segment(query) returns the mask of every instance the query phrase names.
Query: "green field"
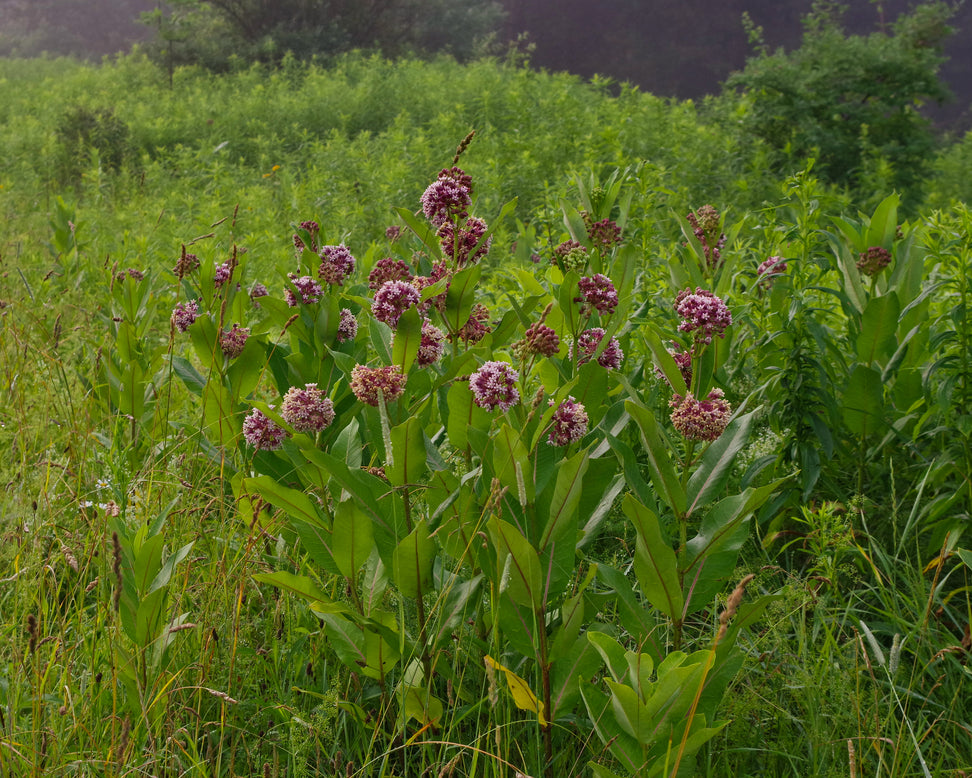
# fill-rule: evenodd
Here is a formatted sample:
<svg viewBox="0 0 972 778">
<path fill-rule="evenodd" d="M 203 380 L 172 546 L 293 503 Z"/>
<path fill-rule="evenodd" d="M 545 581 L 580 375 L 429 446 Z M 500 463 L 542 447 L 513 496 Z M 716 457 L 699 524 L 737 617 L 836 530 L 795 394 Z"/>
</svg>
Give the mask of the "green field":
<svg viewBox="0 0 972 778">
<path fill-rule="evenodd" d="M 967 138 L 939 146 L 914 187 L 895 193 L 891 163 L 876 153 L 851 191 L 821 180 L 814 159 L 781 156 L 742 130 L 744 103 L 667 101 L 625 85 L 534 71 L 510 61 L 393 60 L 350 54 L 328 68 L 291 61 L 216 75 L 187 67 L 169 75 L 137 53 L 95 66 L 64 60 L 0 60 L 0 640 L 0 776 L 728 776 L 961 776 L 972 770 L 970 475 L 972 471 L 972 231 Z"/>
</svg>

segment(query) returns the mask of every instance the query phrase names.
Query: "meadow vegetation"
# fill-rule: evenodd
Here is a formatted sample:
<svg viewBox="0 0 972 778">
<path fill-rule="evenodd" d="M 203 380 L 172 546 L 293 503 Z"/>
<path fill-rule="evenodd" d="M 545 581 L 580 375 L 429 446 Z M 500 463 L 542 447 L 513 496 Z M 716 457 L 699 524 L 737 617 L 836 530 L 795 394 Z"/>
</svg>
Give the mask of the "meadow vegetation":
<svg viewBox="0 0 972 778">
<path fill-rule="evenodd" d="M 969 510 L 972 503 L 972 214 L 967 171 L 972 135 L 934 153 L 920 177 L 895 174 L 895 154 L 872 146 L 862 174 L 843 180 L 816 166 L 814 145 L 786 157 L 751 129 L 753 97 L 677 103 L 610 82 L 532 71 L 519 60 L 391 60 L 349 53 L 327 68 L 286 57 L 279 68 L 243 67 L 218 75 L 190 66 L 168 73 L 138 53 L 93 66 L 62 60 L 0 60 L 0 622 L 0 776 L 338 776 L 963 776 L 972 769 Z"/>
</svg>

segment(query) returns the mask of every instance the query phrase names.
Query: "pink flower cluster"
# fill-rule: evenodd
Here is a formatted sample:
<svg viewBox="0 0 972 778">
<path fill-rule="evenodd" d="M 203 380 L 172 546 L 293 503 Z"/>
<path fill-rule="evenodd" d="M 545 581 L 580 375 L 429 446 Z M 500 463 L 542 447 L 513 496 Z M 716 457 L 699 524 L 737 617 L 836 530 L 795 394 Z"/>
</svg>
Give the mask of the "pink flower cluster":
<svg viewBox="0 0 972 778">
<path fill-rule="evenodd" d="M 253 409 L 243 421 L 243 435 L 246 442 L 256 450 L 262 450 L 271 451 L 279 449 L 289 434 L 286 430 L 278 425 L 258 409 Z"/>
<path fill-rule="evenodd" d="M 498 407 L 501 411 L 506 411 L 514 405 L 520 402 L 520 396 L 516 383 L 519 377 L 518 372 L 507 363 L 498 361 L 491 361 L 485 363 L 475 372 L 470 376 L 469 383 L 476 404 L 485 409 L 492 410 Z"/>
<path fill-rule="evenodd" d="M 892 258 L 890 253 L 887 249 L 877 246 L 869 247 L 866 252 L 861 253 L 856 265 L 860 272 L 870 277 L 876 276 L 882 270 L 890 264 Z"/>
<path fill-rule="evenodd" d="M 296 307 L 301 304 L 306 305 L 318 302 L 321 298 L 323 294 L 323 290 L 319 283 L 310 276 L 297 277 L 295 273 L 291 273 L 287 276 L 298 292 L 296 293 L 288 288 L 285 292 L 285 298 L 289 307 Z"/>
<path fill-rule="evenodd" d="M 185 246 L 183 246 L 181 255 L 173 269 L 173 272 L 180 280 L 200 267 L 200 261 L 196 255 L 191 253 L 186 253 Z"/>
<path fill-rule="evenodd" d="M 477 343 L 485 337 L 492 329 L 489 323 L 489 312 L 485 305 L 476 302 L 472 307 L 469 319 L 467 321 L 458 332 L 458 337 L 468 344 Z"/>
<path fill-rule="evenodd" d="M 675 394 L 669 405 L 674 409 L 670 417 L 675 428 L 688 440 L 712 441 L 718 438 L 726 428 L 730 419 L 732 410 L 721 389 L 712 389 L 706 400 L 698 401 L 690 392 L 684 397 Z"/>
<path fill-rule="evenodd" d="M 333 421 L 335 417 L 333 402 L 318 388 L 316 383 L 309 383 L 303 388 L 291 387 L 284 396 L 281 407 L 281 416 L 298 432 L 306 432 L 311 433 L 320 431 L 328 427 Z"/>
<path fill-rule="evenodd" d="M 577 241 L 569 240 L 560 244 L 553 249 L 553 257 L 550 264 L 556 264 L 565 272 L 581 269 L 586 266 L 588 259 L 587 249 Z"/>
<path fill-rule="evenodd" d="M 588 235 L 591 241 L 595 246 L 605 250 L 620 242 L 621 230 L 615 222 L 606 218 L 599 221 L 588 224 Z"/>
<path fill-rule="evenodd" d="M 710 269 L 716 269 L 721 263 L 720 252 L 726 241 L 726 235 L 720 232 L 720 216 L 717 210 L 711 205 L 705 205 L 694 212 L 690 212 L 687 217 L 695 235 L 702 245 L 707 264 Z"/>
<path fill-rule="evenodd" d="M 591 359 L 597 350 L 601 341 L 606 334 L 603 328 L 591 328 L 580 333 L 576 341 L 576 345 L 578 349 L 578 364 L 583 364 Z M 624 355 L 617 338 L 613 337 L 597 359 L 598 364 L 607 369 L 619 369 Z M 573 358 L 573 343 L 570 350 L 570 357 Z"/>
<path fill-rule="evenodd" d="M 171 315 L 171 323 L 181 332 L 185 332 L 199 315 L 199 308 L 198 304 L 195 300 L 191 300 L 184 303 L 177 303 L 177 304 Z"/>
<path fill-rule="evenodd" d="M 358 323 L 354 315 L 350 309 L 341 309 L 340 314 L 340 319 L 336 337 L 337 342 L 343 342 L 355 339 L 358 329 Z"/>
<path fill-rule="evenodd" d="M 450 220 L 464 218 L 468 215 L 467 210 L 471 206 L 472 179 L 457 166 L 450 169 L 443 169 L 435 181 L 426 189 L 421 198 L 422 209 L 425 216 L 434 226 L 438 227 Z"/>
<path fill-rule="evenodd" d="M 341 286 L 346 279 L 353 273 L 357 261 L 344 244 L 335 246 L 331 245 L 322 247 L 320 254 L 321 262 L 318 272 L 319 277 L 326 283 L 333 286 Z"/>
<path fill-rule="evenodd" d="M 575 298 L 575 302 L 583 301 L 588 309 L 592 308 L 598 311 L 599 315 L 605 316 L 613 313 L 618 304 L 618 295 L 611 279 L 602 274 L 598 273 L 591 277 L 582 277 L 577 285 L 583 297 Z"/>
<path fill-rule="evenodd" d="M 668 348 L 667 350 L 674 360 L 681 373 L 686 386 L 691 386 L 693 374 L 692 362 L 693 358 L 693 352 L 692 348 L 682 351 L 677 348 Z M 655 374 L 659 379 L 667 381 L 666 377 L 660 368 L 656 367 Z"/>
<path fill-rule="evenodd" d="M 469 217 L 457 230 L 452 221 L 446 221 L 438 228 L 437 232 L 443 252 L 454 261 L 456 267 L 461 267 L 467 264 L 474 264 L 486 256 L 491 246 L 492 236 L 479 243 L 488 230 L 485 222 L 477 217 Z"/>
<path fill-rule="evenodd" d="M 410 282 L 414 279 L 409 265 L 402 260 L 396 260 L 390 257 L 385 257 L 376 262 L 368 276 L 370 289 L 375 293 L 385 282 L 394 280 L 399 281 Z"/>
<path fill-rule="evenodd" d="M 772 284 L 773 277 L 783 274 L 787 271 L 787 264 L 783 258 L 778 256 L 770 256 L 759 265 L 757 269 L 757 280 L 761 288 L 765 289 L 769 289 Z"/>
<path fill-rule="evenodd" d="M 420 303 L 420 293 L 411 283 L 397 280 L 391 280 L 383 283 L 375 296 L 372 306 L 372 312 L 374 316 L 394 329 L 397 325 L 402 314 L 412 306 Z"/>
<path fill-rule="evenodd" d="M 383 395 L 385 402 L 390 402 L 396 399 L 404 393 L 406 377 L 397 366 L 388 366 L 376 368 L 371 368 L 361 365 L 356 365 L 352 370 L 350 388 L 358 400 L 374 407 L 379 406 L 379 391 Z"/>
<path fill-rule="evenodd" d="M 230 261 L 228 261 L 216 266 L 214 274 L 214 284 L 217 289 L 219 288 L 229 280 L 232 274 L 232 265 Z"/>
<path fill-rule="evenodd" d="M 250 329 L 241 327 L 238 324 L 234 323 L 231 329 L 223 332 L 220 337 L 220 344 L 223 354 L 228 358 L 233 358 L 237 357 L 242 353 L 246 343 L 250 334 Z"/>
<path fill-rule="evenodd" d="M 562 401 L 555 411 L 551 419 L 551 425 L 547 440 L 550 445 L 559 446 L 566 446 L 581 439 L 587 433 L 589 420 L 584 405 L 576 402 L 570 395 L 566 400 Z M 549 405 L 553 405 L 554 401 L 550 400 Z"/>
<path fill-rule="evenodd" d="M 732 316 L 724 301 L 711 292 L 697 287 L 695 293 L 688 289 L 682 290 L 675 299 L 674 308 L 683 321 L 678 327 L 681 332 L 694 332 L 696 340 L 709 344 L 714 336 L 724 337 L 725 329 L 732 324 Z"/>
<path fill-rule="evenodd" d="M 418 365 L 424 367 L 434 364 L 442 358 L 444 350 L 445 333 L 426 319 L 422 322 L 421 340 L 416 360 Z"/>
<path fill-rule="evenodd" d="M 526 331 L 523 340 L 517 344 L 518 349 L 525 354 L 551 357 L 559 352 L 559 337 L 555 331 L 541 320 L 532 324 Z"/>
</svg>

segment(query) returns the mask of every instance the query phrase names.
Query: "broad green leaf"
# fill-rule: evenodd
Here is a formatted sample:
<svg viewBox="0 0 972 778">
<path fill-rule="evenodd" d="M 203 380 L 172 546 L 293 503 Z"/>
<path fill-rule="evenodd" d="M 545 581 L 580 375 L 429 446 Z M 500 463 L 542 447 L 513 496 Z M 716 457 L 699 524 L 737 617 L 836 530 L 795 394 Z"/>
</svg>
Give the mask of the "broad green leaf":
<svg viewBox="0 0 972 778">
<path fill-rule="evenodd" d="M 567 273 L 558 291 L 558 305 L 563 316 L 567 332 L 576 333 L 580 331 L 581 321 L 580 302 L 575 301 L 581 297 L 579 289 L 580 274 L 573 270 Z"/>
<path fill-rule="evenodd" d="M 412 306 L 402 314 L 395 329 L 392 344 L 391 364 L 400 367 L 403 374 L 407 374 L 416 359 L 421 342 L 422 318 L 417 308 Z"/>
<path fill-rule="evenodd" d="M 628 666 L 625 654 L 625 650 L 613 637 L 601 632 L 588 631 L 587 636 L 588 640 L 602 657 L 614 681 L 621 682 L 628 673 Z"/>
<path fill-rule="evenodd" d="M 865 241 L 867 248 L 872 246 L 890 248 L 893 243 L 897 229 L 897 209 L 900 198 L 895 192 L 888 196 L 878 205 L 870 219 L 865 235 Z"/>
<path fill-rule="evenodd" d="M 183 561 L 188 555 L 194 544 L 194 540 L 185 545 L 169 556 L 161 566 L 159 570 L 148 589 L 149 592 L 162 588 L 168 585 L 175 567 Z"/>
<path fill-rule="evenodd" d="M 446 297 L 446 308 L 444 317 L 450 330 L 456 331 L 463 327 L 468 321 L 472 307 L 475 301 L 477 289 L 482 271 L 482 264 L 475 264 L 461 270 L 453 276 Z"/>
<path fill-rule="evenodd" d="M 310 602 L 322 601 L 327 602 L 329 598 L 312 579 L 306 576 L 297 575 L 286 571 L 276 571 L 271 573 L 257 573 L 252 576 L 256 581 L 270 584 L 278 588 L 299 596 Z"/>
<path fill-rule="evenodd" d="M 423 725 L 433 724 L 441 719 L 444 712 L 443 703 L 426 689 L 418 686 L 407 686 L 404 691 L 403 708 L 406 718 L 414 718 Z"/>
<path fill-rule="evenodd" d="M 337 504 L 334 512 L 331 547 L 335 563 L 344 577 L 354 579 L 360 569 L 368 559 L 374 547 L 373 526 L 371 521 L 352 499 L 348 499 Z"/>
<path fill-rule="evenodd" d="M 412 212 L 405 208 L 397 207 L 394 210 L 406 225 L 422 242 L 430 253 L 434 261 L 441 259 L 442 255 L 440 242 L 434 230 L 426 223 L 418 219 Z"/>
<path fill-rule="evenodd" d="M 564 534 L 577 529 L 576 514 L 583 491 L 583 480 L 590 461 L 588 450 L 583 450 L 558 463 L 557 476 L 551 495 L 544 494 L 545 499 L 538 499 L 537 506 L 542 512 L 540 519 L 544 526 L 538 547 L 543 550 L 552 542 L 558 541 Z"/>
<path fill-rule="evenodd" d="M 624 768 L 625 775 L 632 776 L 639 775 L 644 765 L 641 745 L 630 735 L 621 729 L 611 708 L 611 695 L 607 695 L 591 684 L 581 682 L 579 688 L 588 713 L 588 717 L 600 739 Z M 605 770 L 604 775 L 613 775 Z M 597 778 L 602 777 L 600 771 Z"/>
<path fill-rule="evenodd" d="M 401 486 L 418 483 L 423 477 L 427 469 L 427 457 L 424 434 L 420 420 L 417 416 L 410 416 L 406 421 L 390 430 L 393 456 L 391 462 L 386 467 L 386 476 L 392 485 Z"/>
<path fill-rule="evenodd" d="M 413 531 L 400 542 L 393 553 L 393 582 L 404 596 L 416 598 L 432 590 L 432 571 L 435 554 L 435 541 L 430 537 L 427 524 L 422 521 L 417 523 Z"/>
<path fill-rule="evenodd" d="M 876 361 L 884 361 L 894 352 L 896 345 L 895 333 L 898 325 L 900 310 L 899 301 L 896 292 L 890 292 L 886 295 L 870 298 L 861 318 L 861 331 L 857 339 L 856 348 L 858 358 L 861 363 L 869 365 Z"/>
<path fill-rule="evenodd" d="M 219 338 L 215 324 L 210 316 L 204 314 L 197 317 L 187 330 L 190 336 L 190 341 L 199 360 L 204 368 L 211 369 L 222 363 L 223 357 L 219 344 Z"/>
<path fill-rule="evenodd" d="M 244 479 L 244 488 L 249 492 L 255 492 L 275 507 L 283 510 L 289 515 L 302 520 L 308 523 L 323 526 L 324 523 L 319 511 L 309 496 L 300 491 L 282 485 L 269 476 L 258 476 Z"/>
<path fill-rule="evenodd" d="M 663 535 L 657 516 L 628 493 L 622 503 L 623 509 L 634 525 L 638 536 L 634 563 L 635 571 L 645 597 L 657 608 L 674 621 L 682 618 L 683 596 L 679 581 L 676 554 Z"/>
<path fill-rule="evenodd" d="M 190 361 L 180 356 L 174 356 L 170 359 L 173 370 L 179 377 L 187 388 L 196 396 L 201 396 L 207 381 L 195 368 Z"/>
<path fill-rule="evenodd" d="M 656 331 L 651 327 L 642 327 L 640 331 L 654 357 L 655 362 L 664 375 L 673 391 L 684 397 L 688 391 L 683 374 L 672 356 L 664 345 Z"/>
<path fill-rule="evenodd" d="M 489 522 L 489 531 L 494 545 L 497 551 L 497 574 L 494 580 L 499 582 L 500 591 L 508 593 L 513 602 L 519 605 L 531 607 L 534 612 L 540 612 L 544 602 L 541 567 L 536 551 L 516 527 L 493 516 Z"/>
<path fill-rule="evenodd" d="M 501 484 L 509 489 L 511 495 L 524 505 L 533 503 L 535 486 L 528 451 L 521 438 L 520 434 L 505 422 L 493 440 L 493 465 L 495 473 Z"/>
<path fill-rule="evenodd" d="M 458 451 L 464 452 L 470 444 L 476 442 L 476 435 L 470 436 L 470 430 L 478 430 L 484 433 L 488 432 L 491 422 L 491 417 L 485 410 L 476 405 L 467 381 L 455 381 L 449 389 L 447 395 L 447 412 L 446 429 L 449 441 Z"/>
<path fill-rule="evenodd" d="M 687 487 L 689 503 L 688 516 L 698 509 L 706 506 L 722 489 L 731 474 L 737 454 L 747 445 L 754 418 L 759 408 L 732 420 L 720 437 L 710 444 L 701 459 L 698 466 L 689 479 Z"/>
<path fill-rule="evenodd" d="M 640 650 L 649 652 L 655 662 L 660 662 L 665 648 L 658 642 L 657 624 L 652 616 L 651 610 L 643 605 L 635 593 L 632 583 L 621 571 L 604 564 L 597 564 L 597 576 L 611 591 L 607 592 L 608 602 L 617 606 L 617 617 L 622 628 L 636 640 Z"/>
<path fill-rule="evenodd" d="M 549 719 L 554 720 L 564 714 L 569 714 L 574 707 L 580 692 L 579 686 L 582 678 L 590 677 L 601 669 L 602 663 L 601 658 L 585 635 L 577 635 L 567 649 L 556 657 L 551 657 L 550 680 L 550 704 Z"/>
<path fill-rule="evenodd" d="M 666 503 L 678 516 L 686 513 L 687 501 L 685 492 L 676 474 L 667 445 L 660 432 L 657 421 L 648 409 L 633 400 L 627 400 L 624 407 L 637 423 L 641 431 L 645 448 L 644 453 L 648 461 L 650 475 L 656 490 Z"/>
<path fill-rule="evenodd" d="M 863 437 L 875 433 L 882 426 L 883 416 L 883 394 L 884 388 L 880 372 L 870 367 L 860 364 L 854 367 L 842 396 L 842 410 L 844 421 L 853 434 Z"/>
</svg>

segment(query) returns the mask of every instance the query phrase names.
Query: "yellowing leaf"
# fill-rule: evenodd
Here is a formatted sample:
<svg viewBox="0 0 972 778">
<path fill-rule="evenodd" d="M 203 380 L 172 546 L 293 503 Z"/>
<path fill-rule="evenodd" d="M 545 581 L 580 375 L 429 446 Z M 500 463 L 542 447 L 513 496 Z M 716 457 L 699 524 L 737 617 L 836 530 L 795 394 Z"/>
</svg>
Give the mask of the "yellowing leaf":
<svg viewBox="0 0 972 778">
<path fill-rule="evenodd" d="M 545 705 L 534 694 L 525 680 L 495 660 L 487 654 L 484 661 L 493 669 L 503 671 L 506 677 L 508 686 L 512 695 L 515 705 L 520 709 L 535 713 L 538 717 L 538 721 L 541 726 L 548 726 L 545 716 Z"/>
</svg>

